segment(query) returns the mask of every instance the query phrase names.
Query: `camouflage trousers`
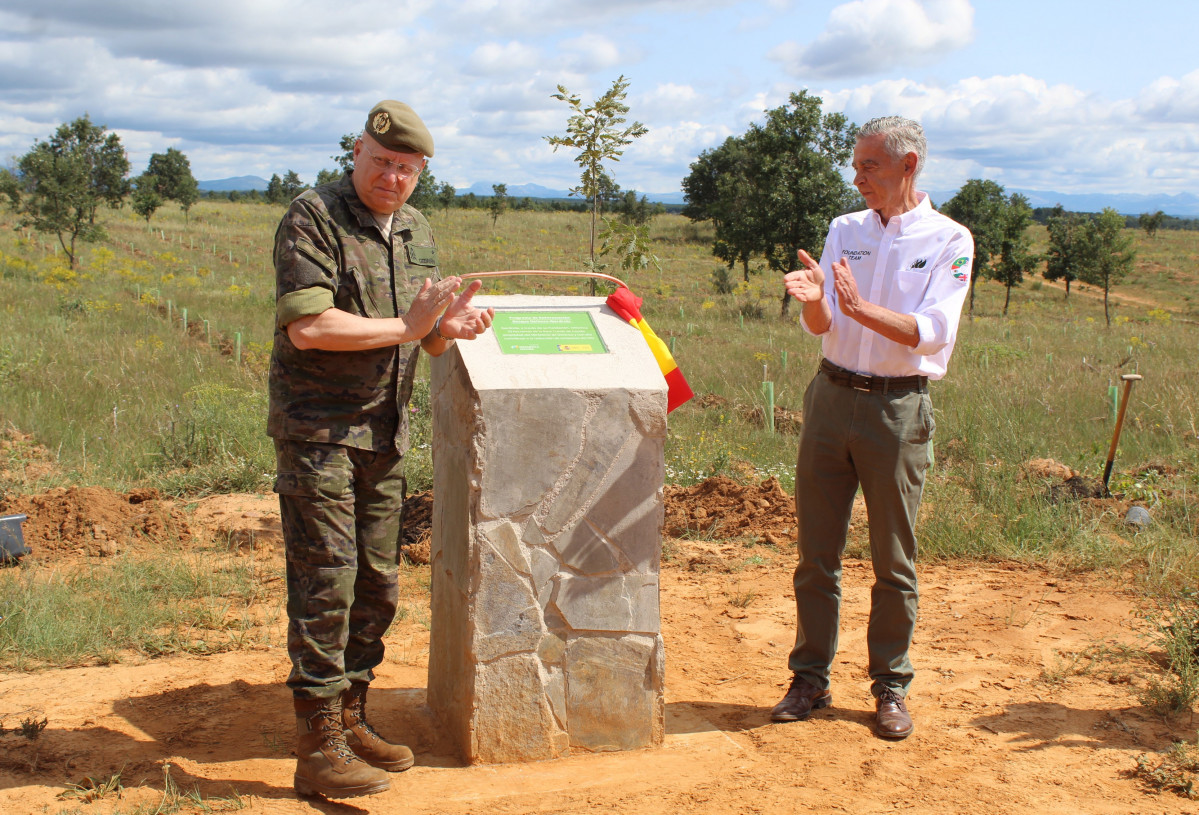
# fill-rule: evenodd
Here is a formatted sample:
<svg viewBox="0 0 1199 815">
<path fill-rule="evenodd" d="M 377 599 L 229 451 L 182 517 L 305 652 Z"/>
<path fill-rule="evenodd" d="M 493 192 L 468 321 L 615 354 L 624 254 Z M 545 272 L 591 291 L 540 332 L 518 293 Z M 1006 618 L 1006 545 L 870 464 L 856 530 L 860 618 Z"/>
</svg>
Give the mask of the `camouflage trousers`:
<svg viewBox="0 0 1199 815">
<path fill-rule="evenodd" d="M 340 694 L 352 683 L 369 682 L 384 653 L 383 637 L 395 615 L 398 601 L 398 543 L 405 486 L 402 455 L 395 450 L 376 452 L 331 444 L 275 440 L 278 472 L 274 491 L 279 494 L 287 571 L 288 651 L 293 666 L 287 683 L 298 699 L 329 698 Z"/>
</svg>

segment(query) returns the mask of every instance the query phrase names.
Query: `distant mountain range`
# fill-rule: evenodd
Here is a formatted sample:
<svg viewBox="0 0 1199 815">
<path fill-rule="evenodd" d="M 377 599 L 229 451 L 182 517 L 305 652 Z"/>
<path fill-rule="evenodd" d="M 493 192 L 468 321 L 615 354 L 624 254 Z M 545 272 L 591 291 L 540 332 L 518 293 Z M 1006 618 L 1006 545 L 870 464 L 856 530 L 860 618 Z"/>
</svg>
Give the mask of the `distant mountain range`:
<svg viewBox="0 0 1199 815">
<path fill-rule="evenodd" d="M 533 198 L 566 199 L 572 197 L 569 190 L 557 190 L 530 183 L 531 184 L 507 185 L 507 195 L 512 198 L 521 198 L 526 197 Z M 684 204 L 685 200 L 683 192 L 665 193 L 645 193 L 637 191 L 639 196 L 644 195 L 651 203 L 674 204 Z M 492 183 L 488 182 L 477 182 L 468 188 L 457 190 L 459 195 L 474 194 L 481 197 L 489 197 L 493 196 Z"/>
<path fill-rule="evenodd" d="M 1170 195 L 1105 194 L 1101 193 L 1073 194 L 1013 188 L 1007 188 L 1005 192 L 1024 194 L 1032 207 L 1052 207 L 1060 203 L 1066 210 L 1078 212 L 1098 212 L 1110 205 L 1126 216 L 1161 211 L 1168 215 L 1183 218 L 1199 218 L 1199 196 L 1189 193 Z M 268 181 L 256 176 L 239 177 L 199 182 L 199 190 L 216 192 L 266 190 Z M 506 186 L 509 197 L 564 199 L 571 197 L 569 190 L 558 190 L 531 183 Z M 682 204 L 686 201 L 682 192 L 660 193 L 642 193 L 650 202 L 668 204 Z M 491 182 L 478 182 L 456 192 L 460 195 L 474 194 L 481 197 L 490 197 L 493 193 Z M 940 204 L 950 199 L 957 191 L 929 191 L 934 203 Z"/>
<path fill-rule="evenodd" d="M 206 181 L 198 181 L 198 187 L 200 191 L 224 192 L 236 191 L 243 192 L 255 191 L 263 192 L 267 189 L 269 182 L 257 176 L 240 176 L 236 177 Z"/>
<path fill-rule="evenodd" d="M 1125 215 L 1136 215 L 1161 211 L 1168 215 L 1181 218 L 1199 218 L 1199 196 L 1189 193 L 1173 195 L 1149 195 L 1093 193 L 1073 194 L 1013 188 L 1005 188 L 1006 194 L 1019 193 L 1027 197 L 1032 208 L 1053 207 L 1060 204 L 1068 211 L 1079 212 L 1099 212 L 1108 206 Z M 934 203 L 941 204 L 953 197 L 957 191 L 929 191 Z"/>
</svg>

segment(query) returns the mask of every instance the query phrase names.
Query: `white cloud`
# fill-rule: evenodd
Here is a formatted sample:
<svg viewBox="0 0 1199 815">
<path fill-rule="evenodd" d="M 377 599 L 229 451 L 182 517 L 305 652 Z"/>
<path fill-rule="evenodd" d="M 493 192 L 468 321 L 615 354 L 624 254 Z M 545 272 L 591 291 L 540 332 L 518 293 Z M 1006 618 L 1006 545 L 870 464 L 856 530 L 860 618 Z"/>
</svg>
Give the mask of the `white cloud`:
<svg viewBox="0 0 1199 815">
<path fill-rule="evenodd" d="M 433 168 L 438 178 L 458 184 L 536 181 L 559 189 L 578 182 L 572 157 L 550 149 L 543 136 L 563 133 L 570 109 L 551 97 L 559 83 L 588 101 L 605 92 L 619 73 L 631 79 L 628 116 L 650 128 L 613 169 L 621 186 L 654 192 L 676 189 L 699 153 L 740 132 L 805 85 L 858 124 L 875 115 L 903 113 L 926 123 L 933 154 L 926 182 L 941 190 L 979 174 L 1019 188 L 1135 192 L 1196 190 L 1199 170 L 1199 71 L 1164 67 L 1143 74 L 1148 55 L 1129 50 L 1121 70 L 1144 87 L 1115 94 L 1095 79 L 1081 55 L 1074 55 L 1053 81 L 1026 75 L 993 76 L 984 54 L 1018 54 L 1019 43 L 996 43 L 990 20 L 977 48 L 957 51 L 975 37 L 973 7 L 965 0 L 614 0 L 454 0 L 353 0 L 333 5 L 313 0 L 181 0 L 167 4 L 150 0 L 0 0 L 0 158 L 21 154 L 60 124 L 84 113 L 121 134 L 137 173 L 150 154 L 174 145 L 188 154 L 198 178 L 297 171 L 307 180 L 331 164 L 340 136 L 361 127 L 367 109 L 380 98 L 399 98 L 413 105 L 429 125 L 438 146 Z M 897 78 L 948 53 L 954 55 L 917 79 Z M 770 43 L 785 35 L 797 41 L 775 49 L 773 61 L 765 56 Z M 872 80 L 845 80 L 869 72 Z"/>
<path fill-rule="evenodd" d="M 589 33 L 560 41 L 558 47 L 562 64 L 575 71 L 586 74 L 608 70 L 620 64 L 622 60 L 620 47 L 607 37 L 598 34 Z"/>
<path fill-rule="evenodd" d="M 1147 87 L 1137 102 L 1138 113 L 1147 119 L 1157 121 L 1196 124 L 1199 120 L 1199 69 L 1183 76 L 1181 80 L 1168 77 L 1160 78 Z"/>
<path fill-rule="evenodd" d="M 966 45 L 973 39 L 973 9 L 969 0 L 854 0 L 832 9 L 826 30 L 807 46 L 790 41 L 774 48 L 768 56 L 781 63 L 789 74 L 801 79 L 865 76 L 902 68 L 929 64 Z"/>
<path fill-rule="evenodd" d="M 1057 190 L 1063 192 L 1091 190 L 1121 190 L 1181 192 L 1188 188 L 1178 181 L 1177 166 L 1191 166 L 1186 176 L 1194 177 L 1198 139 L 1194 134 L 1193 118 L 1178 121 L 1189 100 L 1188 89 L 1199 83 L 1199 71 L 1181 81 L 1158 80 L 1133 99 L 1111 100 L 1062 84 L 1053 85 L 1025 75 L 968 78 L 943 88 L 905 80 L 881 82 L 844 91 L 823 94 L 826 109 L 842 111 L 859 124 L 877 115 L 900 114 L 922 121 L 930 142 L 929 171 L 921 180 L 931 188 L 952 189 L 970 177 L 993 178 L 1010 187 Z M 1166 190 L 1149 183 L 1151 179 L 1167 179 L 1173 187 Z"/>
<path fill-rule="evenodd" d="M 513 40 L 503 44 L 491 42 L 482 44 L 471 54 L 466 66 L 468 73 L 477 76 L 493 77 L 497 76 L 522 75 L 535 69 L 542 61 L 539 50 Z"/>
<path fill-rule="evenodd" d="M 706 107 L 704 97 L 690 85 L 682 85 L 670 82 L 657 85 L 648 92 L 636 95 L 635 99 L 629 102 L 632 110 L 652 112 L 653 117 L 658 120 L 692 116 Z"/>
<path fill-rule="evenodd" d="M 471 26 L 490 35 L 530 37 L 565 28 L 588 29 L 602 24 L 623 23 L 639 15 L 660 14 L 696 14 L 708 10 L 743 5 L 745 0 L 607 0 L 601 3 L 594 0 L 462 0 L 443 9 L 451 19 L 453 26 Z"/>
</svg>

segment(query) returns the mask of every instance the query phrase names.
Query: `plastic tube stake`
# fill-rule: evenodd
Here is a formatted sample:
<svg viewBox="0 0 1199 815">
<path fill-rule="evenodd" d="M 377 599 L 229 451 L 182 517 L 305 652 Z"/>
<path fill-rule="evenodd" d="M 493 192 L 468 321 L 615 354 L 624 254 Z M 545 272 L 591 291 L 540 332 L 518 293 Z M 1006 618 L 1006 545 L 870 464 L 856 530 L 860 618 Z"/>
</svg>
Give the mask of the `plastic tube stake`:
<svg viewBox="0 0 1199 815">
<path fill-rule="evenodd" d="M 765 409 L 765 426 L 772 435 L 775 433 L 774 410 L 774 383 L 771 381 L 764 381 L 761 386 L 764 399 Z"/>
</svg>

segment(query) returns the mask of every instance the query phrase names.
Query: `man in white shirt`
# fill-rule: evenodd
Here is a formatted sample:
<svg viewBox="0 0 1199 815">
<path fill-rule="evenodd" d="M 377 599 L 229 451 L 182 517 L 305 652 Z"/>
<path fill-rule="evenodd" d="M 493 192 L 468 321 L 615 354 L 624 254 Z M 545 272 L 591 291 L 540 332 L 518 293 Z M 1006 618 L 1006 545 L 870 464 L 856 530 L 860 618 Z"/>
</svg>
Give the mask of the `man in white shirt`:
<svg viewBox="0 0 1199 815">
<path fill-rule="evenodd" d="M 875 734 L 901 740 L 914 728 L 904 700 L 914 674 L 908 655 L 916 620 L 917 598 L 915 521 L 927 468 L 934 420 L 926 382 L 943 377 L 954 345 L 975 252 L 970 231 L 932 209 L 926 194 L 916 190 L 916 179 L 926 160 L 926 141 L 920 124 L 897 116 L 870 120 L 858 133 L 854 154 L 855 184 L 869 208 L 833 220 L 819 265 L 801 249 L 801 268 L 784 276 L 785 290 L 803 303 L 801 323 L 806 331 L 822 339 L 823 360 L 805 395 L 796 480 L 799 561 L 794 576 L 797 610 L 797 639 L 787 664 L 794 674 L 788 693 L 771 711 L 774 722 L 800 721 L 832 702 L 828 676 L 836 649 L 839 619 L 841 561 L 854 496 L 860 483 L 866 502 L 875 581 L 867 636 L 872 695 L 876 698 Z"/>
</svg>

